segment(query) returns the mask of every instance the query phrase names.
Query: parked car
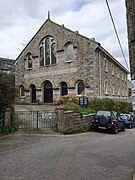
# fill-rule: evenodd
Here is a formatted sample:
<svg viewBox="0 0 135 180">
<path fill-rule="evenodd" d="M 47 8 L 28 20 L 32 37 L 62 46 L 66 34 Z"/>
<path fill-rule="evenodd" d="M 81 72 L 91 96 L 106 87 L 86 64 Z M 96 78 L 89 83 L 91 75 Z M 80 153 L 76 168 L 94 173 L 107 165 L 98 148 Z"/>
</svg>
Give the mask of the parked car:
<svg viewBox="0 0 135 180">
<path fill-rule="evenodd" d="M 125 124 L 124 122 L 120 117 L 119 113 L 114 111 L 104 110 L 98 110 L 91 118 L 90 128 L 94 129 L 92 130 L 97 130 L 101 129 L 106 130 L 109 132 L 109 131 L 115 134 L 117 134 L 119 129 L 120 130 L 125 131 Z"/>
<path fill-rule="evenodd" d="M 125 114 L 121 115 L 121 119 L 124 121 L 125 125 L 125 127 L 132 129 L 130 128 L 135 127 L 135 120 L 134 116 L 133 116 L 129 113 L 127 114 Z"/>
</svg>

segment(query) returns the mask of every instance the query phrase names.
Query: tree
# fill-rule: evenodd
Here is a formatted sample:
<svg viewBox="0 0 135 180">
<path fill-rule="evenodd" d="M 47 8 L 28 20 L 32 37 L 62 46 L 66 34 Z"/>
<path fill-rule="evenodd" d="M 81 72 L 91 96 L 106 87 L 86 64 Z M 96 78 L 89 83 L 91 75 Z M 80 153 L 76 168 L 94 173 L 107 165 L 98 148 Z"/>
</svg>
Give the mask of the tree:
<svg viewBox="0 0 135 180">
<path fill-rule="evenodd" d="M 17 126 L 14 122 L 14 115 L 13 117 L 15 99 L 18 93 L 17 94 L 17 89 L 15 87 L 15 79 L 14 74 L 6 74 L 2 73 L 4 74 L 0 74 L 0 133 L 6 133 L 13 132 L 17 130 Z M 11 125 L 9 127 L 5 126 L 5 113 L 7 110 L 8 107 L 11 111 Z"/>
<path fill-rule="evenodd" d="M 17 95 L 17 89 L 15 87 L 15 79 L 14 74 L 0 74 L 0 109 L 3 110 L 7 109 L 8 108 L 12 109 L 13 107 L 14 102 L 15 104 L 15 99 Z"/>
</svg>

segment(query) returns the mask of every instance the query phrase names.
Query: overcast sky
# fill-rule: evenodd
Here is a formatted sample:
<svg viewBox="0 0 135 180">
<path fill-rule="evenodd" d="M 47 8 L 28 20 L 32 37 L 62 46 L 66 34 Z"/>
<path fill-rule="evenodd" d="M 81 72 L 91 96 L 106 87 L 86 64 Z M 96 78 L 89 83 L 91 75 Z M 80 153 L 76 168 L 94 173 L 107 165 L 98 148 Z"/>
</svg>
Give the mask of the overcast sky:
<svg viewBox="0 0 135 180">
<path fill-rule="evenodd" d="M 47 18 L 47 13 L 49 9 L 51 16 L 51 20 L 59 24 L 64 24 L 68 28 L 74 31 L 78 30 L 80 34 L 81 34 L 89 38 L 94 38 L 111 54 L 124 66 L 127 68 L 118 43 L 109 14 L 106 3 L 106 0 L 1 0 L 0 3 L 0 57 L 11 58 L 16 59 L 21 52 L 25 46 L 38 30 Z M 108 0 L 114 20 L 125 55 L 128 61 L 128 47 L 126 17 L 125 0 Z"/>
</svg>

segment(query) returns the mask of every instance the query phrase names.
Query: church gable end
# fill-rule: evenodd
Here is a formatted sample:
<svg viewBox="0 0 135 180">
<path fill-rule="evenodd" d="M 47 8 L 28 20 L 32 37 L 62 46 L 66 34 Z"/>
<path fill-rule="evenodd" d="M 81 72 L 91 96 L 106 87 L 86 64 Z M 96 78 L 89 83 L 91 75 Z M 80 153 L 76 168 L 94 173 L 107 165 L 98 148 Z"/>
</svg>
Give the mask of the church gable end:
<svg viewBox="0 0 135 180">
<path fill-rule="evenodd" d="M 100 71 L 99 54 L 98 56 L 96 50 L 100 45 L 94 39 L 90 39 L 83 36 L 51 21 L 49 18 L 41 27 L 39 30 L 27 45 L 18 57 L 15 63 L 16 69 L 16 85 L 21 88 L 21 93 L 23 88 L 23 96 L 21 95 L 19 101 L 29 102 L 33 103 L 38 100 L 42 103 L 52 103 L 57 101 L 61 96 L 66 95 L 71 95 L 78 96 L 86 94 L 88 97 L 100 96 L 101 92 L 100 85 L 103 83 L 99 83 L 101 73 Z"/>
</svg>

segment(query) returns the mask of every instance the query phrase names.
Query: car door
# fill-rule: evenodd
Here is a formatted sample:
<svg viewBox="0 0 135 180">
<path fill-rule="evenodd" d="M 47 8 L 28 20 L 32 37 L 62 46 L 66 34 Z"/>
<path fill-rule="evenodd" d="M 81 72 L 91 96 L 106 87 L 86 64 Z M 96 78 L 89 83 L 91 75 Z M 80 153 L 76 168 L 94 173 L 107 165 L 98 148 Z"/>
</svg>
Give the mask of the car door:
<svg viewBox="0 0 135 180">
<path fill-rule="evenodd" d="M 134 116 L 131 116 L 131 122 L 133 127 L 135 127 L 135 120 Z"/>
<path fill-rule="evenodd" d="M 117 118 L 118 129 L 122 129 L 124 125 L 124 123 L 122 119 L 121 119 L 119 115 Z"/>
</svg>

